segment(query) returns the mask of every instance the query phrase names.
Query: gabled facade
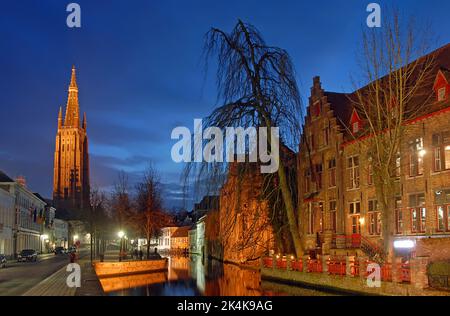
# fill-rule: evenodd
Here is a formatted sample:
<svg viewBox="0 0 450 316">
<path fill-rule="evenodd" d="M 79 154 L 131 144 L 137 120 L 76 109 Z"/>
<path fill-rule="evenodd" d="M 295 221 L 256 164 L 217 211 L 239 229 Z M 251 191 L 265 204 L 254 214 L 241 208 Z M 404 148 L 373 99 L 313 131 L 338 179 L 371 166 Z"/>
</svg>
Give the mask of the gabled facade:
<svg viewBox="0 0 450 316">
<path fill-rule="evenodd" d="M 303 225 L 303 239 L 306 249 L 315 250 L 322 254 L 364 254 L 373 255 L 381 245 L 382 227 L 382 219 L 377 202 L 370 159 L 366 152 L 369 135 L 364 132 L 364 118 L 353 108 L 351 100 L 356 94 L 341 94 L 324 91 L 317 76 L 313 83 L 299 156 L 299 176 L 304 176 L 304 180 L 299 182 L 299 203 Z M 433 97 L 424 104 L 423 112 L 414 119 L 406 122 L 404 140 L 396 162 L 398 172 L 396 206 L 392 213 L 394 240 L 411 240 L 416 246 L 412 251 L 428 248 L 430 252 L 445 258 L 450 258 L 450 249 L 432 249 L 423 246 L 431 241 L 444 238 L 446 243 L 450 235 L 450 105 L 449 94 L 450 44 L 434 52 L 436 65 L 433 70 L 433 79 L 422 88 Z M 328 162 L 335 158 L 335 163 Z"/>
</svg>

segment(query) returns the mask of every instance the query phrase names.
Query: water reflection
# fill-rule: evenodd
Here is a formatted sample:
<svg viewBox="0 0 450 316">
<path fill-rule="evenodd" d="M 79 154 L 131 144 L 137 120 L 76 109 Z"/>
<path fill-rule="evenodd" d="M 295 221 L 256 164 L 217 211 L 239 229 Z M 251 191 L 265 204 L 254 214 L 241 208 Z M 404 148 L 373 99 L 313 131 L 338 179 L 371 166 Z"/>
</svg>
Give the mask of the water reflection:
<svg viewBox="0 0 450 316">
<path fill-rule="evenodd" d="M 109 295 L 144 296 L 197 296 L 201 295 L 210 296 L 250 296 L 273 295 L 317 295 L 311 290 L 300 290 L 294 287 L 292 293 L 287 286 L 280 288 L 273 284 L 269 283 L 261 285 L 261 278 L 259 272 L 253 269 L 246 269 L 230 264 L 224 264 L 214 260 L 211 260 L 203 262 L 201 257 L 197 256 L 190 257 L 169 257 L 169 268 L 167 272 L 134 275 L 102 279 L 100 281 L 105 292 Z"/>
</svg>

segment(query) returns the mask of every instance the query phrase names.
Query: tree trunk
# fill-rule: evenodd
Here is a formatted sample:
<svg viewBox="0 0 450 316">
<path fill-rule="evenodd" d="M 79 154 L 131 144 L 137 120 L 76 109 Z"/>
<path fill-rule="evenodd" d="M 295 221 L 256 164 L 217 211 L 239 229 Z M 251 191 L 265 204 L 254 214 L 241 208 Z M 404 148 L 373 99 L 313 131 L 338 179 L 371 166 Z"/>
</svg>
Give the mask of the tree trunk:
<svg viewBox="0 0 450 316">
<path fill-rule="evenodd" d="M 296 256 L 299 258 L 303 255 L 304 251 L 301 241 L 300 234 L 293 204 L 292 197 L 287 181 L 286 174 L 283 163 L 281 158 L 279 162 L 278 174 L 280 182 L 280 186 L 282 194 L 288 220 L 289 227 L 292 237 L 293 244 L 295 249 Z"/>
</svg>

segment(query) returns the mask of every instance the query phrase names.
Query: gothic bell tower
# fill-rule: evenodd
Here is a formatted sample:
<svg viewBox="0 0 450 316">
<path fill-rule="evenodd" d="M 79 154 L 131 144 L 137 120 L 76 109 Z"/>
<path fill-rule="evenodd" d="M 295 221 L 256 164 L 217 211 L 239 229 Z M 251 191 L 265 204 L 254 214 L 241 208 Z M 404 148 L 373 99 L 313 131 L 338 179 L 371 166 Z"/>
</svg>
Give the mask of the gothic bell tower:
<svg viewBox="0 0 450 316">
<path fill-rule="evenodd" d="M 72 68 L 71 79 L 68 91 L 68 98 L 65 111 L 65 116 L 64 121 L 62 106 L 59 110 L 54 160 L 53 200 L 58 207 L 75 210 L 89 207 L 90 186 L 89 177 L 89 165 L 87 127 L 86 114 L 84 113 L 81 125 L 78 97 L 78 88 L 76 80 L 76 70 L 74 66 Z"/>
</svg>

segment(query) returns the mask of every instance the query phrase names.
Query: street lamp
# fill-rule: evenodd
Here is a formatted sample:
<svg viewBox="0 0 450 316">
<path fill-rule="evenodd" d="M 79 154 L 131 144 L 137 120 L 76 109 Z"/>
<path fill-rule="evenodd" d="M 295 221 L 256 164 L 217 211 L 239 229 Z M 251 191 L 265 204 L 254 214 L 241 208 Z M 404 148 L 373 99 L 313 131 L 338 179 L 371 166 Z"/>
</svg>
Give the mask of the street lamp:
<svg viewBox="0 0 450 316">
<path fill-rule="evenodd" d="M 123 260 L 122 259 L 123 247 L 123 238 L 125 235 L 126 234 L 122 231 L 120 231 L 118 232 L 118 236 L 120 239 L 120 244 L 119 257 L 119 261 Z"/>
</svg>

